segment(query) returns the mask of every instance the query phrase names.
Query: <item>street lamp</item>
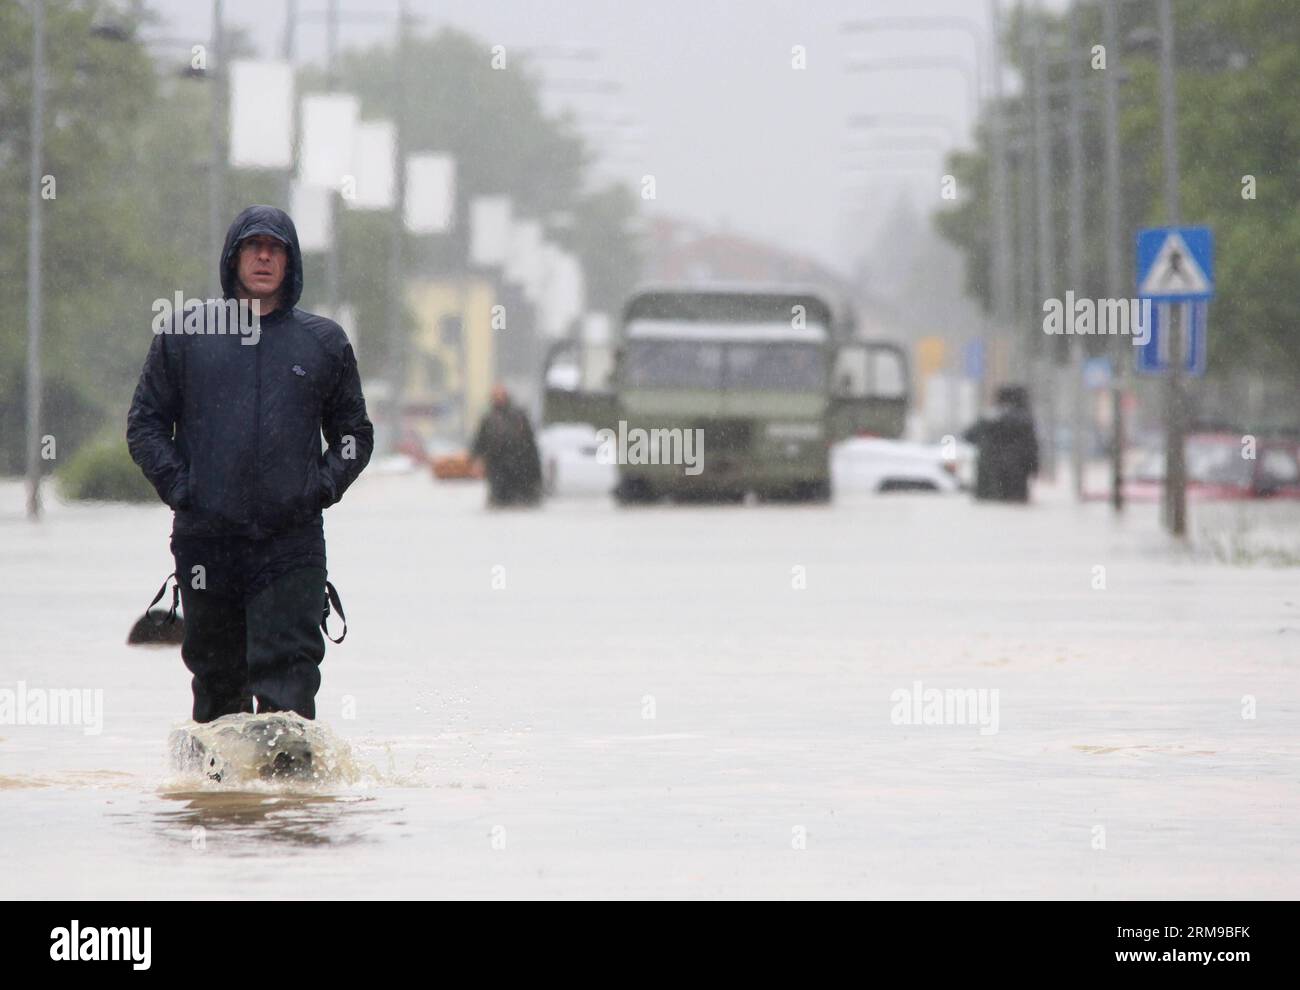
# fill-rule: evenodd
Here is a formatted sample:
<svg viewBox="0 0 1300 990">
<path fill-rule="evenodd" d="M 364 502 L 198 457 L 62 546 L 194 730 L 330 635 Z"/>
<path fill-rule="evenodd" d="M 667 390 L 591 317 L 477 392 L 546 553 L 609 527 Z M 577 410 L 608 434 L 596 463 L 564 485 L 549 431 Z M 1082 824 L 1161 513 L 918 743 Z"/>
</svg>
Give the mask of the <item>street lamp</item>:
<svg viewBox="0 0 1300 990">
<path fill-rule="evenodd" d="M 870 128 L 874 127 L 942 130 L 947 134 L 950 147 L 957 146 L 957 133 L 950 119 L 942 115 L 905 113 L 866 113 L 853 115 L 848 122 L 849 126 L 855 128 Z"/>
<path fill-rule="evenodd" d="M 846 146 L 842 149 L 845 154 L 852 154 L 862 152 L 876 152 L 896 150 L 925 149 L 924 150 L 942 154 L 949 150 L 948 144 L 939 137 L 922 133 L 903 135 L 873 144 L 850 146 Z"/>
<path fill-rule="evenodd" d="M 846 71 L 852 73 L 900 71 L 935 69 L 956 72 L 967 82 L 967 103 L 969 113 L 973 121 L 978 115 L 979 83 L 976 75 L 968 64 L 957 58 L 929 57 L 898 57 L 896 58 L 868 59 L 851 60 L 846 66 Z"/>
<path fill-rule="evenodd" d="M 841 29 L 847 33 L 865 33 L 885 31 L 921 31 L 948 30 L 965 34 L 975 54 L 975 81 L 976 105 L 983 98 L 985 81 L 991 78 L 992 88 L 989 104 L 991 145 L 989 186 L 991 203 L 993 271 L 993 310 L 999 337 L 1006 341 L 1012 319 L 1012 258 L 1011 227 L 1002 98 L 1001 19 L 1000 0 L 988 0 L 990 17 L 987 47 L 982 27 L 974 20 L 960 16 L 879 16 L 843 24 Z"/>
<path fill-rule="evenodd" d="M 987 74 L 984 70 L 985 55 L 983 33 L 977 22 L 967 18 L 956 16 L 882 16 L 859 21 L 849 21 L 840 26 L 845 33 L 866 33 L 895 30 L 913 31 L 956 30 L 966 34 L 972 43 L 976 58 L 976 92 L 982 96 L 983 80 Z"/>
</svg>

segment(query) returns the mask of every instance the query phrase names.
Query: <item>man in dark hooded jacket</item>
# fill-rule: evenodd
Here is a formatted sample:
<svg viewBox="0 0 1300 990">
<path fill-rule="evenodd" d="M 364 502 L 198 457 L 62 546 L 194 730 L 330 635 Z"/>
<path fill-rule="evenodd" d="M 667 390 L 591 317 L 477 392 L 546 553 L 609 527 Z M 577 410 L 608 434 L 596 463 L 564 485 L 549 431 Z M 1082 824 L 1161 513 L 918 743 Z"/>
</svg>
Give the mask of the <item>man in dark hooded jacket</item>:
<svg viewBox="0 0 1300 990">
<path fill-rule="evenodd" d="M 203 723 L 231 713 L 257 711 L 292 711 L 313 719 L 324 644 L 320 623 L 325 602 L 326 558 L 321 510 L 337 502 L 367 464 L 373 450 L 373 429 L 367 413 L 354 352 L 343 330 L 333 321 L 295 308 L 303 289 L 302 261 L 295 227 L 288 214 L 271 206 L 253 206 L 241 212 L 229 228 L 219 266 L 224 297 L 260 304 L 260 328 L 255 335 L 213 332 L 220 303 L 208 301 L 200 312 L 175 313 L 175 324 L 154 336 L 128 415 L 127 441 L 132 456 L 174 515 L 171 543 L 186 624 L 181 657 L 193 675 L 193 719 Z"/>
<path fill-rule="evenodd" d="M 540 459 L 533 432 L 526 413 L 512 402 L 505 387 L 499 384 L 492 389 L 492 406 L 482 419 L 472 446 L 472 455 L 484 462 L 489 486 L 489 503 L 495 506 L 536 504 L 541 499 L 541 480 Z"/>
<path fill-rule="evenodd" d="M 998 389 L 996 411 L 990 416 L 983 417 L 965 433 L 964 439 L 978 447 L 975 496 L 979 500 L 1027 502 L 1029 497 L 1028 479 L 1039 471 L 1038 444 L 1027 392 L 1022 386 L 1004 386 Z"/>
</svg>

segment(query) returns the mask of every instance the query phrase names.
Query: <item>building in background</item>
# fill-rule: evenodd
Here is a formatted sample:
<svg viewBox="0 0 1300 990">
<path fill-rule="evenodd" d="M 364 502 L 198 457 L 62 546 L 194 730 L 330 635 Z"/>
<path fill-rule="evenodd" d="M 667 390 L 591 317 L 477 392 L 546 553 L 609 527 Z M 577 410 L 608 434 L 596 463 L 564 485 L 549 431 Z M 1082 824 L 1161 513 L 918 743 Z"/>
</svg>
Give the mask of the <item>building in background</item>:
<svg viewBox="0 0 1300 990">
<path fill-rule="evenodd" d="M 434 440 L 465 442 L 488 405 L 491 386 L 496 376 L 497 351 L 492 323 L 497 297 L 492 284 L 486 279 L 470 276 L 448 280 L 415 280 L 407 288 L 408 305 L 416 320 L 410 357 L 406 367 L 403 436 L 417 436 L 426 450 Z"/>
</svg>

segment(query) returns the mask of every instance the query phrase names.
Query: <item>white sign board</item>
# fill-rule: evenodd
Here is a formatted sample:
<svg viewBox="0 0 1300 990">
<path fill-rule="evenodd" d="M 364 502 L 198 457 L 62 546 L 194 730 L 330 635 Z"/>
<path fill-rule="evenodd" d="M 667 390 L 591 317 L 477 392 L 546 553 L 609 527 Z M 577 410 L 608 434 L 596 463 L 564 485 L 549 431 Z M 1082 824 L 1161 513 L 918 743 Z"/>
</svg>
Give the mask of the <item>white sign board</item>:
<svg viewBox="0 0 1300 990">
<path fill-rule="evenodd" d="M 473 264 L 483 266 L 503 264 L 507 259 L 511 241 L 512 202 L 509 196 L 496 195 L 475 197 L 470 203 L 470 257 Z"/>
<path fill-rule="evenodd" d="M 300 177 L 305 184 L 338 190 L 344 176 L 351 173 L 355 131 L 360 106 L 355 96 L 344 94 L 313 94 L 302 99 L 301 120 Z"/>
<path fill-rule="evenodd" d="M 532 220 L 522 220 L 513 224 L 504 272 L 507 279 L 526 288 L 535 283 L 540 272 L 541 262 L 542 230 L 540 222 Z"/>
<path fill-rule="evenodd" d="M 575 256 L 556 246 L 548 245 L 544 253 L 545 269 L 540 301 L 542 329 L 546 335 L 557 338 L 565 335 L 573 321 L 580 316 L 585 305 L 585 282 L 580 264 Z"/>
<path fill-rule="evenodd" d="M 581 338 L 588 346 L 608 346 L 612 338 L 610 317 L 607 313 L 599 312 L 589 312 L 584 315 L 582 323 Z"/>
<path fill-rule="evenodd" d="M 286 61 L 235 60 L 230 64 L 230 79 L 229 160 L 232 167 L 287 169 L 292 168 L 293 112 L 293 69 Z"/>
<path fill-rule="evenodd" d="M 523 283 L 523 289 L 526 297 L 538 307 L 540 319 L 544 330 L 548 323 L 549 303 L 547 292 L 560 249 L 550 241 L 542 240 L 539 246 L 539 259 L 537 265 L 528 271 L 528 276 Z"/>
<path fill-rule="evenodd" d="M 394 161 L 396 153 L 396 131 L 392 122 L 384 120 L 361 122 L 356 126 L 352 157 L 351 174 L 355 184 L 343 194 L 349 208 L 365 210 L 383 210 L 392 208 L 396 198 Z"/>
<path fill-rule="evenodd" d="M 293 218 L 298 235 L 300 250 L 304 253 L 325 251 L 329 249 L 333 235 L 330 198 L 332 194 L 328 189 L 306 185 L 296 180 L 291 186 L 290 214 Z"/>
<path fill-rule="evenodd" d="M 450 230 L 454 222 L 455 210 L 455 159 L 448 154 L 419 153 L 408 156 L 406 168 L 405 213 L 404 219 L 407 229 L 413 234 L 437 234 Z"/>
</svg>

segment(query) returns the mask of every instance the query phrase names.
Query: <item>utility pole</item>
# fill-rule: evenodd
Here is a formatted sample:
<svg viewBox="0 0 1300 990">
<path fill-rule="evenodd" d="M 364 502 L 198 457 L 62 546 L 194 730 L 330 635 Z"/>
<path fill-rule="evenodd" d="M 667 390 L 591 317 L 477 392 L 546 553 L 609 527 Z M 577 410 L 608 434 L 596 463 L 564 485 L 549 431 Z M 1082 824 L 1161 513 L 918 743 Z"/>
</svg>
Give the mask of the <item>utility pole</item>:
<svg viewBox="0 0 1300 990">
<path fill-rule="evenodd" d="M 1184 435 L 1185 428 L 1181 378 L 1184 356 L 1182 332 L 1185 303 L 1173 302 L 1167 305 L 1168 322 L 1160 330 L 1168 335 L 1169 369 L 1167 373 L 1166 522 L 1172 536 L 1181 537 L 1186 534 L 1186 509 Z M 1174 62 L 1174 27 L 1170 0 L 1158 0 L 1160 50 L 1161 110 L 1166 223 L 1172 228 L 1181 224 L 1180 183 L 1177 138 L 1176 80 Z"/>
<path fill-rule="evenodd" d="M 1105 213 L 1105 252 L 1107 295 L 1116 300 L 1126 295 L 1123 285 L 1121 225 L 1123 192 L 1120 175 L 1120 139 L 1118 119 L 1119 57 L 1120 49 L 1117 7 L 1119 0 L 1102 0 L 1103 38 L 1107 61 L 1103 79 L 1103 90 Z M 1123 397 L 1129 366 L 1128 345 L 1122 337 L 1116 336 L 1112 344 L 1111 407 L 1112 430 L 1111 447 L 1111 502 L 1115 512 L 1123 509 L 1123 463 L 1125 440 Z"/>
<path fill-rule="evenodd" d="M 1083 110 L 1082 50 L 1080 34 L 1078 2 L 1073 2 L 1068 12 L 1068 39 L 1066 48 L 1068 63 L 1069 91 L 1069 112 L 1067 138 L 1070 166 L 1068 195 L 1069 232 L 1067 246 L 1067 263 L 1069 284 L 1076 293 L 1082 293 L 1084 277 L 1083 245 L 1084 241 Z M 1084 439 L 1086 419 L 1083 373 L 1084 348 L 1082 338 L 1076 334 L 1069 337 L 1069 365 L 1072 384 L 1070 391 L 1071 413 L 1071 464 L 1076 500 L 1082 501 L 1084 493 Z"/>
<path fill-rule="evenodd" d="M 404 320 L 405 304 L 404 254 L 407 144 L 406 135 L 406 38 L 408 27 L 408 13 L 406 0 L 399 0 L 394 72 L 395 78 L 395 195 L 392 216 L 387 319 L 391 372 L 390 379 L 392 443 L 401 443 L 401 422 L 404 393 L 403 383 L 407 364 Z"/>
<path fill-rule="evenodd" d="M 328 207 L 330 218 L 330 235 L 326 258 L 326 294 L 331 318 L 338 320 L 341 301 L 339 263 L 340 218 L 338 204 L 338 182 L 341 177 L 336 177 L 334 186 L 330 188 L 328 195 Z M 337 57 L 339 19 L 338 0 L 328 0 L 326 19 L 326 88 L 328 92 L 335 92 L 338 84 Z"/>
<path fill-rule="evenodd" d="M 43 294 L 42 282 L 43 222 L 41 199 L 44 118 L 46 91 L 45 44 L 45 17 L 44 0 L 33 0 L 32 101 L 30 124 L 29 224 L 28 231 L 27 288 L 26 421 L 26 515 L 32 521 L 39 520 L 41 513 L 41 464 L 40 460 L 42 388 L 41 343 L 43 320 L 42 308 Z"/>
<path fill-rule="evenodd" d="M 213 0 L 212 50 L 209 54 L 205 75 L 210 87 L 210 113 L 209 210 L 209 264 L 213 265 L 213 288 L 211 294 L 214 299 L 222 296 L 220 262 L 224 239 L 223 211 L 225 194 L 224 185 L 226 158 L 223 136 L 226 123 L 223 8 L 223 0 Z"/>
<path fill-rule="evenodd" d="M 1032 31 L 1033 65 L 1033 126 L 1035 151 L 1038 251 L 1038 300 L 1039 304 L 1055 295 L 1055 271 L 1056 245 L 1052 196 L 1052 137 L 1048 119 L 1048 74 L 1041 5 L 1034 10 L 1034 25 Z M 1045 348 L 1046 358 L 1041 363 L 1040 392 L 1045 391 L 1047 441 L 1043 446 L 1045 475 L 1054 478 L 1056 458 L 1056 431 L 1055 356 L 1051 348 Z"/>
<path fill-rule="evenodd" d="M 1017 208 L 1017 267 L 1018 271 L 1017 302 L 1018 319 L 1021 323 L 1018 346 L 1026 355 L 1020 363 L 1024 376 L 1020 381 L 1027 383 L 1031 364 L 1042 343 L 1034 324 L 1036 308 L 1034 302 L 1036 288 L 1034 260 L 1034 189 L 1031 138 L 1028 127 L 1022 127 L 1022 133 L 1016 145 L 1016 168 L 1018 185 Z M 1027 125 L 1028 113 L 1021 111 Z"/>
<path fill-rule="evenodd" d="M 298 19 L 297 0 L 286 0 L 286 21 L 282 47 L 282 57 L 292 68 L 295 55 L 297 24 Z M 290 210 L 292 205 L 293 173 L 292 160 L 285 173 L 282 190 L 282 201 L 286 211 Z M 296 123 L 298 99 L 294 99 L 291 114 L 291 127 Z M 291 82 L 295 89 L 297 85 Z"/>
<path fill-rule="evenodd" d="M 990 0 L 990 18 L 992 91 L 989 104 L 991 145 L 991 176 L 993 239 L 993 309 L 999 348 L 1012 378 L 1019 378 L 1022 372 L 1018 354 L 1013 353 L 1014 339 L 1010 331 L 1013 322 L 1011 241 L 1007 167 L 1006 131 L 1003 100 L 1000 0 Z"/>
</svg>

